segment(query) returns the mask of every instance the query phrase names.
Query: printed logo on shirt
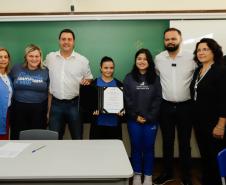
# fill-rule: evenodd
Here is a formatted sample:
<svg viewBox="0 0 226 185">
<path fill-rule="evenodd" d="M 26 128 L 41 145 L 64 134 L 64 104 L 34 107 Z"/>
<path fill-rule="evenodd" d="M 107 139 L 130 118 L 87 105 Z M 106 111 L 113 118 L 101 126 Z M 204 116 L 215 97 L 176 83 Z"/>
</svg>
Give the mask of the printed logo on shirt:
<svg viewBox="0 0 226 185">
<path fill-rule="evenodd" d="M 36 75 L 32 76 L 24 72 L 21 72 L 18 76 L 16 82 L 14 83 L 18 84 L 23 85 L 21 84 L 26 85 L 31 85 L 33 83 L 34 85 L 34 83 L 36 84 L 43 83 L 43 79 L 41 75 Z"/>
<path fill-rule="evenodd" d="M 143 82 L 139 85 L 144 86 L 146 84 Z"/>
<path fill-rule="evenodd" d="M 138 90 L 149 90 L 149 86 L 144 84 L 146 83 L 145 82 L 141 82 L 136 88 Z"/>
</svg>

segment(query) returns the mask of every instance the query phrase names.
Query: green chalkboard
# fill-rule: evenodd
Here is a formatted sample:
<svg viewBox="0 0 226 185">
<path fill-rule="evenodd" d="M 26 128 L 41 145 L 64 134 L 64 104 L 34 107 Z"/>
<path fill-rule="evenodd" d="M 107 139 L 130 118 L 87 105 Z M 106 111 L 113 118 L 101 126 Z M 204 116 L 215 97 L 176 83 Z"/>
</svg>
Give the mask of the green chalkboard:
<svg viewBox="0 0 226 185">
<path fill-rule="evenodd" d="M 12 64 L 18 63 L 22 63 L 23 61 L 24 50 L 27 45 L 32 43 L 41 47 L 43 52 L 44 58 L 48 52 L 58 50 L 58 34 L 62 29 L 67 28 L 74 30 L 76 37 L 76 43 L 75 50 L 85 56 L 89 59 L 92 72 L 96 78 L 99 74 L 99 63 L 101 58 L 106 55 L 112 57 L 116 62 L 115 76 L 121 80 L 123 79 L 126 74 L 130 71 L 134 61 L 134 53 L 140 48 L 144 47 L 150 49 L 154 57 L 158 53 L 163 50 L 163 33 L 165 29 L 169 27 L 169 21 L 165 20 L 108 20 L 104 21 L 102 20 L 98 21 L 66 21 L 20 22 L 0 22 L 0 47 L 5 47 L 10 51 L 12 59 Z"/>
</svg>

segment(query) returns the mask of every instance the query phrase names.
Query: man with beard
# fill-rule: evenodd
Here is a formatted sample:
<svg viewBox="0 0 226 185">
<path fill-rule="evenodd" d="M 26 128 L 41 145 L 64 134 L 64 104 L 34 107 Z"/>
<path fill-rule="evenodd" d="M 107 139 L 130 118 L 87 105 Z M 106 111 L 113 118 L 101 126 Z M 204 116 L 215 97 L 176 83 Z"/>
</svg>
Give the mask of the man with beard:
<svg viewBox="0 0 226 185">
<path fill-rule="evenodd" d="M 164 44 L 166 50 L 157 55 L 155 59 L 156 68 L 158 75 L 159 73 L 162 89 L 162 95 L 163 99 L 160 110 L 160 127 L 162 132 L 163 146 L 163 150 L 164 170 L 162 174 L 153 181 L 155 185 L 162 185 L 168 182 L 173 180 L 173 164 L 174 148 L 175 132 L 175 128 L 177 129 L 179 146 L 179 154 L 181 165 L 182 178 L 181 185 L 192 185 L 190 171 L 191 159 L 191 155 L 190 140 L 191 136 L 192 124 L 190 119 L 191 105 L 189 86 L 192 79 L 193 73 L 196 67 L 196 64 L 193 59 L 193 54 L 186 51 L 182 51 L 181 46 L 182 38 L 180 30 L 173 28 L 168 28 L 164 33 Z"/>
</svg>

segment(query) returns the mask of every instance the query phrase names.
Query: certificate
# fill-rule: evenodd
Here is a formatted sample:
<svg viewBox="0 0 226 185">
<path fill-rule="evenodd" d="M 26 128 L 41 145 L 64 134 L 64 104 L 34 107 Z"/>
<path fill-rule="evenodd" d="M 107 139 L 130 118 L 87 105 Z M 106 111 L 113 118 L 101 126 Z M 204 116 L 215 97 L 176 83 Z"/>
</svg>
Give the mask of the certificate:
<svg viewBox="0 0 226 185">
<path fill-rule="evenodd" d="M 100 91 L 101 93 L 101 97 L 102 101 L 99 101 L 100 105 L 99 110 L 103 113 L 118 113 L 123 111 L 124 109 L 123 93 L 122 88 L 116 87 L 105 87 Z"/>
</svg>

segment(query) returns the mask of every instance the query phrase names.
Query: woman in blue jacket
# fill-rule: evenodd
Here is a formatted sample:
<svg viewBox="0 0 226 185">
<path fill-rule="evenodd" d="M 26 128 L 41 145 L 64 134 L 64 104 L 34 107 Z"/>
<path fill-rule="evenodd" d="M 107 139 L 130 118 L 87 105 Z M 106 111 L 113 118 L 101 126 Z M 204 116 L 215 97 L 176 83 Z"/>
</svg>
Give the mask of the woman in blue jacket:
<svg viewBox="0 0 226 185">
<path fill-rule="evenodd" d="M 0 140 L 5 140 L 9 139 L 9 128 L 7 114 L 8 116 L 8 107 L 9 107 L 11 103 L 12 91 L 11 83 L 9 78 L 7 74 L 9 69 L 10 55 L 8 51 L 4 48 L 0 48 Z"/>
<path fill-rule="evenodd" d="M 141 178 L 142 172 L 144 175 L 144 181 L 143 185 L 152 185 L 152 173 L 153 169 L 154 149 L 154 145 L 156 136 L 157 128 L 157 121 L 161 99 L 161 87 L 159 78 L 155 72 L 155 68 L 151 53 L 148 49 L 140 49 L 135 56 L 135 62 L 132 71 L 125 77 L 124 84 L 124 93 L 126 109 L 126 113 L 128 117 L 128 128 L 130 137 L 131 145 L 131 161 L 134 171 L 133 185 L 141 185 Z"/>
</svg>

